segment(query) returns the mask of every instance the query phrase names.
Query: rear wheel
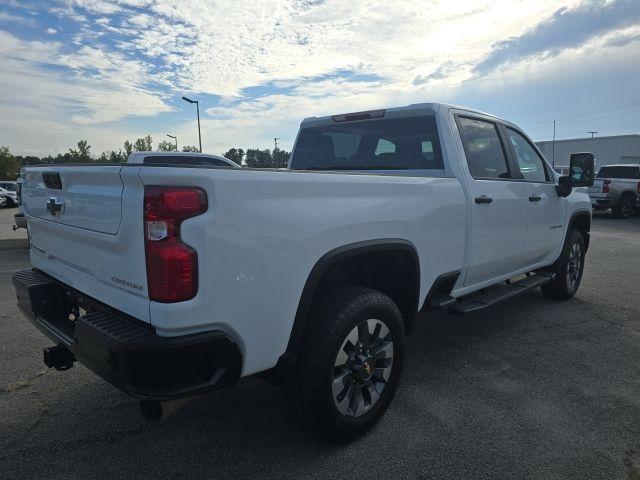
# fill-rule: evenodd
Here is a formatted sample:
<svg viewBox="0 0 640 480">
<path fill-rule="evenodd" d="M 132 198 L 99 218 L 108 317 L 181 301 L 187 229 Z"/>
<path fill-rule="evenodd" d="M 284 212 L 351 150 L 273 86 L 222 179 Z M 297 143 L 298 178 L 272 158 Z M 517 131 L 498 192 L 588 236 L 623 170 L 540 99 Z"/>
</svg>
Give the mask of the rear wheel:
<svg viewBox="0 0 640 480">
<path fill-rule="evenodd" d="M 620 218 L 628 218 L 633 215 L 635 208 L 635 196 L 626 192 L 621 198 L 618 206 L 612 208 L 613 214 Z"/>
<path fill-rule="evenodd" d="M 580 232 L 574 230 L 570 232 L 561 257 L 556 264 L 554 270 L 555 276 L 553 280 L 541 287 L 541 291 L 546 297 L 558 300 L 566 300 L 572 298 L 577 291 L 583 274 L 586 249 L 584 238 Z"/>
<path fill-rule="evenodd" d="M 311 331 L 305 341 L 298 366 L 296 378 L 290 389 L 294 409 L 303 421 L 329 440 L 342 443 L 358 438 L 374 426 L 385 412 L 395 393 L 403 366 L 405 337 L 402 317 L 395 303 L 387 296 L 375 290 L 356 286 L 344 286 L 322 296 L 314 305 Z"/>
</svg>

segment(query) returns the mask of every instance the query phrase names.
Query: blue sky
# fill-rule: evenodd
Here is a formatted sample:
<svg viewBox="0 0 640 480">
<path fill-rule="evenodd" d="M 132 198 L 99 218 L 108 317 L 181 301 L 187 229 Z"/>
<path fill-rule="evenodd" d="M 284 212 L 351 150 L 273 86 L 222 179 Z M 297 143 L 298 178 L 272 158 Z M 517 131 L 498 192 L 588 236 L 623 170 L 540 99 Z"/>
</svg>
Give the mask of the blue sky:
<svg viewBox="0 0 640 480">
<path fill-rule="evenodd" d="M 602 135 L 640 133 L 640 5 L 637 0 L 584 1 L 482 1 L 464 2 L 409 0 L 398 1 L 294 0 L 100 0 L 36 1 L 0 0 L 0 145 L 8 145 L 15 153 L 43 155 L 65 151 L 81 139 L 89 140 L 95 154 L 120 147 L 124 141 L 150 133 L 156 142 L 167 139 L 166 133 L 177 135 L 179 145 L 198 143 L 194 107 L 180 100 L 183 94 L 200 100 L 204 151 L 220 153 L 231 147 L 272 147 L 274 137 L 280 137 L 281 147 L 291 148 L 301 118 L 430 101 L 457 103 L 499 115 L 521 125 L 535 140 L 551 139 L 553 119 L 557 121 L 557 138 L 582 137 L 591 129 Z"/>
</svg>

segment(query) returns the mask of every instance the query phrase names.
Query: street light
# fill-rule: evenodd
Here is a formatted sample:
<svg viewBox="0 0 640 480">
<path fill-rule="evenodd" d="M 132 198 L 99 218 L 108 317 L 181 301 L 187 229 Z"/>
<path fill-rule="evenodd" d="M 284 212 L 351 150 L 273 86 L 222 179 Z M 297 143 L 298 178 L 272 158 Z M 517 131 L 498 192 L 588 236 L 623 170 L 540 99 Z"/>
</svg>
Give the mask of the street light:
<svg viewBox="0 0 640 480">
<path fill-rule="evenodd" d="M 182 99 L 187 102 L 193 104 L 195 103 L 197 108 L 197 119 L 198 125 L 199 145 L 199 150 L 201 154 L 202 152 L 201 135 L 200 128 L 199 107 L 199 102 L 196 100 L 192 100 L 182 95 Z"/>
<path fill-rule="evenodd" d="M 178 151 L 178 149 L 177 136 L 172 135 L 168 134 L 167 133 L 167 137 L 174 139 L 175 143 L 176 151 Z"/>
</svg>

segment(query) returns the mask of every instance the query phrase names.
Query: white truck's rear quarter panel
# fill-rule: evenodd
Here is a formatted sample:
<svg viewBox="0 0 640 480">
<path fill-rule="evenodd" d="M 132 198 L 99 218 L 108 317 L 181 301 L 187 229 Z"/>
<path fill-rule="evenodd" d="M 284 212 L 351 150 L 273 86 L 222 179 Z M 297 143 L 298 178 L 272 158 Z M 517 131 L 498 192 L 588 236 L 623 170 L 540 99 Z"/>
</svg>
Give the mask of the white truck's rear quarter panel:
<svg viewBox="0 0 640 480">
<path fill-rule="evenodd" d="M 181 226 L 182 239 L 198 251 L 199 291 L 193 300 L 172 304 L 150 302 L 150 319 L 160 335 L 175 335 L 220 328 L 234 337 L 244 354 L 243 375 L 272 368 L 286 347 L 304 285 L 315 263 L 326 253 L 348 244 L 379 239 L 404 239 L 414 244 L 419 255 L 421 279 L 420 305 L 424 301 L 428 289 L 439 274 L 460 269 L 464 250 L 466 215 L 464 194 L 458 179 L 383 175 L 338 174 L 210 169 L 140 168 L 140 178 L 145 185 L 199 186 L 207 192 L 210 209 L 204 214 L 186 221 Z"/>
</svg>

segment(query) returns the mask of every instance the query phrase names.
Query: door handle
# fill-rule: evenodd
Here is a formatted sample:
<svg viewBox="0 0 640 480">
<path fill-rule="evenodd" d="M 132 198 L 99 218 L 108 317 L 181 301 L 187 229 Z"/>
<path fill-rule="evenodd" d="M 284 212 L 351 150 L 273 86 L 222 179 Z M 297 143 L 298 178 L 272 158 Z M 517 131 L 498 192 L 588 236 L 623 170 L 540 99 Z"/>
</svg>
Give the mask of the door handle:
<svg viewBox="0 0 640 480">
<path fill-rule="evenodd" d="M 541 200 L 542 198 L 541 196 L 535 195 L 530 195 L 529 197 L 529 201 L 532 202 L 537 202 Z"/>
<path fill-rule="evenodd" d="M 493 199 L 490 197 L 485 196 L 487 195 L 483 195 L 475 198 L 475 203 L 478 204 L 489 204 L 493 202 Z"/>
</svg>

